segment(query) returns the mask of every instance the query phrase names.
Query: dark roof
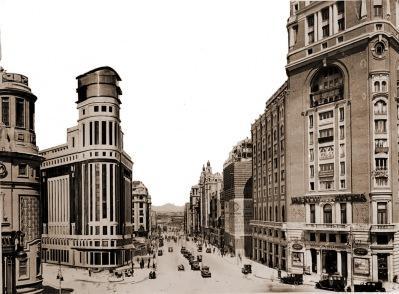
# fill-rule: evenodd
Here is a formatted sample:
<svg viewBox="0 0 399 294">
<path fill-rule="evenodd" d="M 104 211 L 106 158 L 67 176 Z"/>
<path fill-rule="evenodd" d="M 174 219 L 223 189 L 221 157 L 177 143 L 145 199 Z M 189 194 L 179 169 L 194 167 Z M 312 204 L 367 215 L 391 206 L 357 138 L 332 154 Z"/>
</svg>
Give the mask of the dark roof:
<svg viewBox="0 0 399 294">
<path fill-rule="evenodd" d="M 98 71 L 104 70 L 108 70 L 113 72 L 117 78 L 118 81 L 121 81 L 121 79 L 118 73 L 112 68 L 108 66 L 101 66 L 103 67 L 99 67 L 91 70 L 87 72 L 76 77 L 76 79 L 79 79 L 84 76 Z"/>
</svg>

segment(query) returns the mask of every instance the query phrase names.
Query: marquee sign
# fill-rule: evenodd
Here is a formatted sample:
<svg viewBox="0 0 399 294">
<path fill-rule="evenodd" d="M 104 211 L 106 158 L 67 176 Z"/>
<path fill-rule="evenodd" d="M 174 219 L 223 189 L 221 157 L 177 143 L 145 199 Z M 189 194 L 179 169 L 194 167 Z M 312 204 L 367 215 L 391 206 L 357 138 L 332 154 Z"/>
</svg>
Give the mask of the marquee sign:
<svg viewBox="0 0 399 294">
<path fill-rule="evenodd" d="M 323 195 L 305 196 L 292 197 L 291 200 L 292 204 L 318 203 L 323 202 L 366 202 L 367 200 L 365 194 L 337 194 L 339 195 L 325 196 Z"/>
</svg>

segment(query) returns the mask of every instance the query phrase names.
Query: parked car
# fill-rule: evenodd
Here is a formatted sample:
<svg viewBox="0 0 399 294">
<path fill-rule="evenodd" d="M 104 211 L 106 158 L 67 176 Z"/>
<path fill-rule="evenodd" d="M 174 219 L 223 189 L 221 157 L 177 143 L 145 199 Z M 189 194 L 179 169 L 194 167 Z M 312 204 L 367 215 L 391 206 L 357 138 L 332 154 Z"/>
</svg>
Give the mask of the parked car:
<svg viewBox="0 0 399 294">
<path fill-rule="evenodd" d="M 198 249 L 197 250 L 198 252 L 202 252 L 202 245 L 198 245 Z"/>
<path fill-rule="evenodd" d="M 163 250 L 158 250 L 158 256 L 162 256 L 163 254 Z"/>
<path fill-rule="evenodd" d="M 207 248 L 206 251 L 206 253 L 211 253 L 211 248 Z"/>
<path fill-rule="evenodd" d="M 198 255 L 197 257 L 197 261 L 200 262 L 202 262 L 202 255 Z"/>
<path fill-rule="evenodd" d="M 149 275 L 149 279 L 156 279 L 156 275 L 155 271 L 150 271 Z"/>
<path fill-rule="evenodd" d="M 345 289 L 345 280 L 342 276 L 336 275 L 326 275 L 321 277 L 323 278 L 317 283 L 316 284 L 316 288 L 321 289 L 343 292 Z"/>
<path fill-rule="evenodd" d="M 211 274 L 208 266 L 203 266 L 201 270 L 201 276 L 204 278 L 211 277 Z"/>
<path fill-rule="evenodd" d="M 382 282 L 378 281 L 380 282 L 369 282 L 363 283 L 359 285 L 354 285 L 354 288 L 355 292 L 383 292 L 387 291 L 382 286 Z"/>
<path fill-rule="evenodd" d="M 184 252 L 186 252 L 186 248 L 183 246 L 182 246 L 180 251 L 183 255 Z"/>
<path fill-rule="evenodd" d="M 179 264 L 178 267 L 178 271 L 184 271 L 185 269 L 183 264 Z"/>
<path fill-rule="evenodd" d="M 173 247 L 168 247 L 168 252 L 173 252 Z"/>
<path fill-rule="evenodd" d="M 193 261 L 191 264 L 191 270 L 200 270 L 200 266 L 198 261 Z"/>
<path fill-rule="evenodd" d="M 194 256 L 190 256 L 190 258 L 188 260 L 190 265 L 192 265 L 192 263 L 196 261 Z"/>
<path fill-rule="evenodd" d="M 280 280 L 282 283 L 295 285 L 299 285 L 303 284 L 303 275 L 301 274 L 287 274 L 289 275 L 280 278 Z"/>
<path fill-rule="evenodd" d="M 252 268 L 251 264 L 244 264 L 243 269 L 242 267 L 242 272 L 243 274 L 247 274 L 252 273 Z"/>
</svg>

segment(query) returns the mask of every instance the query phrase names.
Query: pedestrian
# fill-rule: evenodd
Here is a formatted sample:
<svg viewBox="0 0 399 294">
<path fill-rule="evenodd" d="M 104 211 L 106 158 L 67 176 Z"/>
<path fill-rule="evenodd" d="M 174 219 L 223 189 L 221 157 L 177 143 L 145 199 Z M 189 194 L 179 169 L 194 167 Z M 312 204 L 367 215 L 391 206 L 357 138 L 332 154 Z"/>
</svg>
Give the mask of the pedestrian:
<svg viewBox="0 0 399 294">
<path fill-rule="evenodd" d="M 153 262 L 153 266 L 152 266 L 154 270 L 156 267 L 155 262 Z"/>
<path fill-rule="evenodd" d="M 150 268 L 150 258 L 148 259 L 147 268 Z"/>
</svg>

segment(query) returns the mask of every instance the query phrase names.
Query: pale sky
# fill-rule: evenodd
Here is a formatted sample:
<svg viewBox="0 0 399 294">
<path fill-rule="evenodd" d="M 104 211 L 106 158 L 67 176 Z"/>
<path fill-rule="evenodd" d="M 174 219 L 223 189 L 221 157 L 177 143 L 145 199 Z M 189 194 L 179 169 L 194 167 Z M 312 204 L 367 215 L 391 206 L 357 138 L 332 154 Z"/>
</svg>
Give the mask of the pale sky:
<svg viewBox="0 0 399 294">
<path fill-rule="evenodd" d="M 286 26 L 289 10 L 289 0 L 158 0 L 56 0 L 0 0 L 0 18 L 2 57 L 0 64 L 9 72 L 21 73 L 28 76 L 31 89 L 38 98 L 36 105 L 36 125 L 37 143 L 40 149 L 66 143 L 66 129 L 77 124 L 76 95 L 76 76 L 100 66 L 112 66 L 122 77 L 121 116 L 125 150 L 133 159 L 133 180 L 142 180 L 149 190 L 154 205 L 169 203 L 182 205 L 189 200 L 190 187 L 198 183 L 202 165 L 210 160 L 213 170 L 222 173 L 223 164 L 232 148 L 239 141 L 250 136 L 251 123 L 263 112 L 266 101 L 286 79 L 285 69 L 288 40 Z"/>
</svg>

